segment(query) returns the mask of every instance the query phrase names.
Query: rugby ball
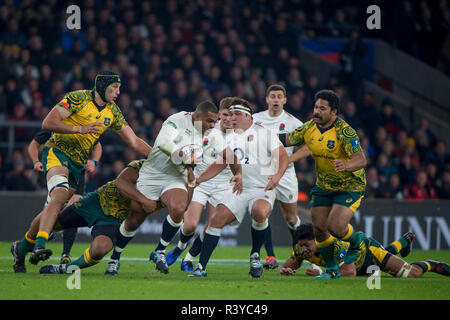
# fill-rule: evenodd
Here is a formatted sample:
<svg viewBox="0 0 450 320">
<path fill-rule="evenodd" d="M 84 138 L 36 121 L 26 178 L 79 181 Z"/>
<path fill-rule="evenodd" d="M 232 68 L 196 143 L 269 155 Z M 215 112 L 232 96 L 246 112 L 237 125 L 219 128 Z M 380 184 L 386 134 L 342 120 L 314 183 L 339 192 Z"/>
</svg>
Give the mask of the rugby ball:
<svg viewBox="0 0 450 320">
<path fill-rule="evenodd" d="M 202 146 L 195 144 L 190 144 L 182 147 L 176 152 L 175 151 L 175 155 L 177 159 L 175 159 L 174 163 L 191 164 L 197 164 L 201 162 L 202 162 L 203 153 L 203 149 Z M 193 162 L 191 161 L 193 158 Z"/>
</svg>

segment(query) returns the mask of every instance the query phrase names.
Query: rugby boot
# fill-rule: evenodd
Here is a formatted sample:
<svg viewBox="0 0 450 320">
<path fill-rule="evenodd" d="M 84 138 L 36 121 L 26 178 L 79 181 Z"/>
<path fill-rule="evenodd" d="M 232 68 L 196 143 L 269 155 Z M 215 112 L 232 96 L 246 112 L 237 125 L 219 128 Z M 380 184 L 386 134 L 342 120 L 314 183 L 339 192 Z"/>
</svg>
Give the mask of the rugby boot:
<svg viewBox="0 0 450 320">
<path fill-rule="evenodd" d="M 170 250 L 166 256 L 166 262 L 168 266 L 172 265 L 177 259 L 185 249 L 180 249 L 177 245 Z"/>
<path fill-rule="evenodd" d="M 253 278 L 260 278 L 263 272 L 263 268 L 260 261 L 260 257 L 258 252 L 254 252 L 250 257 L 250 270 L 249 272 Z"/>
<path fill-rule="evenodd" d="M 184 271 L 193 272 L 194 270 L 192 261 L 186 260 L 183 259 L 181 263 L 181 271 Z"/>
<path fill-rule="evenodd" d="M 151 259 L 149 260 L 154 262 L 156 266 L 156 270 L 157 270 L 163 273 L 167 274 L 169 270 L 167 265 L 166 260 L 165 252 L 162 250 L 160 251 L 155 251 L 151 252 L 150 258 Z"/>
<path fill-rule="evenodd" d="M 341 277 L 341 272 L 340 274 L 339 270 L 325 270 L 325 272 L 322 272 L 319 276 L 313 277 L 316 279 L 337 279 Z"/>
<path fill-rule="evenodd" d="M 60 264 L 67 264 L 71 262 L 71 256 L 68 254 L 64 253 L 64 255 L 63 253 L 60 259 Z"/>
<path fill-rule="evenodd" d="M 402 236 L 407 242 L 408 243 L 406 247 L 401 249 L 400 251 L 400 255 L 403 257 L 404 257 L 408 256 L 411 250 L 412 244 L 412 243 L 415 239 L 416 236 L 414 232 L 408 231 Z"/>
<path fill-rule="evenodd" d="M 39 274 L 62 274 L 66 273 L 66 265 L 64 264 L 61 264 L 57 265 L 46 265 L 40 268 L 39 272 L 41 273 Z"/>
<path fill-rule="evenodd" d="M 115 259 L 110 259 L 108 263 L 107 268 L 104 274 L 107 275 L 114 276 L 118 275 L 118 271 L 120 267 L 120 261 Z"/>
<path fill-rule="evenodd" d="M 26 273 L 25 260 L 25 255 L 20 254 L 18 250 L 19 241 L 15 241 L 11 246 L 11 255 L 12 253 L 14 259 L 14 263 L 13 268 L 15 273 Z"/>
<path fill-rule="evenodd" d="M 190 277 L 207 277 L 207 274 L 205 270 L 204 271 L 202 267 L 199 263 L 196 268 L 193 272 L 188 275 Z"/>
<path fill-rule="evenodd" d="M 47 260 L 52 255 L 52 251 L 53 250 L 44 248 L 44 247 L 39 246 L 34 248 L 30 256 L 29 261 L 32 264 L 37 265 L 38 262 L 41 261 Z"/>
<path fill-rule="evenodd" d="M 262 266 L 266 269 L 274 269 L 278 268 L 279 265 L 277 259 L 273 256 L 266 256 L 264 265 Z"/>
<path fill-rule="evenodd" d="M 449 265 L 445 263 L 432 260 L 426 260 L 431 266 L 431 270 L 429 271 L 434 272 L 440 274 L 444 276 L 450 276 L 450 265 Z"/>
</svg>

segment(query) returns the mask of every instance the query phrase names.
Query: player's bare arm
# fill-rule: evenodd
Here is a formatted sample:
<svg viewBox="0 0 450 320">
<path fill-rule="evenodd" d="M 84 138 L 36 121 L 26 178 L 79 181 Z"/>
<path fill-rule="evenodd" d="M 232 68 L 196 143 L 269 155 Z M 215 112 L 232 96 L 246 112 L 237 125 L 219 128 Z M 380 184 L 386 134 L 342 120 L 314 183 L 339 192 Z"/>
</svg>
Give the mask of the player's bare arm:
<svg viewBox="0 0 450 320">
<path fill-rule="evenodd" d="M 74 133 L 84 134 L 93 133 L 101 133 L 102 131 L 101 126 L 102 128 L 103 124 L 99 122 L 90 123 L 84 126 L 74 126 L 64 123 L 63 120 L 70 116 L 70 112 L 66 109 L 59 106 L 55 106 L 46 116 L 42 123 L 42 128 L 49 131 L 59 133 L 69 134 Z"/>
<path fill-rule="evenodd" d="M 28 153 L 32 161 L 33 165 L 33 170 L 36 171 L 41 172 L 43 171 L 43 167 L 41 162 L 38 157 L 40 144 L 35 140 L 33 139 L 30 143 L 28 147 Z"/>
<path fill-rule="evenodd" d="M 303 146 L 294 152 L 289 158 L 289 163 L 295 162 L 300 160 L 306 158 L 312 154 L 310 150 L 307 146 L 308 145 L 303 145 Z"/>
<path fill-rule="evenodd" d="M 345 162 L 341 160 L 334 160 L 334 164 L 337 172 L 341 172 L 346 171 L 352 172 L 356 171 L 365 167 L 367 163 L 366 157 L 362 151 L 358 151 L 351 156 L 349 161 Z"/>
<path fill-rule="evenodd" d="M 264 190 L 266 190 L 265 191 L 274 189 L 278 184 L 278 183 L 282 177 L 288 166 L 289 162 L 289 158 L 283 146 L 281 146 L 273 150 L 272 154 L 272 158 L 275 163 L 277 168 L 278 168 L 277 172 L 273 175 L 269 176 L 269 181 Z"/>
<path fill-rule="evenodd" d="M 297 269 L 301 267 L 302 261 L 298 261 L 291 258 L 288 258 L 280 268 L 278 272 L 278 274 L 283 275 L 295 275 Z"/>
<path fill-rule="evenodd" d="M 117 132 L 118 134 L 125 143 L 134 151 L 138 153 L 143 156 L 147 157 L 151 151 L 152 148 L 142 139 L 137 136 L 136 135 L 132 128 L 128 126 L 125 126 L 125 127 L 118 131 Z"/>
<path fill-rule="evenodd" d="M 121 194 L 130 200 L 138 202 L 146 213 L 154 212 L 157 206 L 157 202 L 149 199 L 136 189 L 135 185 L 139 176 L 139 172 L 135 168 L 127 167 L 118 176 L 115 181 L 115 185 Z"/>
<path fill-rule="evenodd" d="M 92 159 L 91 159 L 87 161 L 85 167 L 86 171 L 90 173 L 94 171 L 96 169 L 95 168 L 100 160 L 102 153 L 102 146 L 100 142 L 99 142 L 95 144 L 92 151 Z"/>
</svg>

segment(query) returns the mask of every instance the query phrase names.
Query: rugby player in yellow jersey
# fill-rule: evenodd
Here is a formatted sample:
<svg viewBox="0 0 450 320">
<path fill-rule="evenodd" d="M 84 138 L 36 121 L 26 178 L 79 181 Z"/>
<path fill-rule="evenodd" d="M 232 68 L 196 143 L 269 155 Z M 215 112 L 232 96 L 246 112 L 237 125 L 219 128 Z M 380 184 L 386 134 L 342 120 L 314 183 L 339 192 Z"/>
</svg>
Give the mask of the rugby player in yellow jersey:
<svg viewBox="0 0 450 320">
<path fill-rule="evenodd" d="M 364 168 L 366 164 L 366 159 L 355 131 L 343 120 L 338 117 L 340 103 L 338 95 L 330 90 L 322 90 L 316 93 L 313 119 L 305 123 L 283 138 L 286 146 L 300 146 L 306 144 L 311 152 L 315 161 L 316 175 L 316 185 L 312 188 L 310 201 L 312 218 L 318 249 L 326 264 L 326 271 L 317 278 L 340 278 L 339 270 L 333 255 L 333 244 L 334 237 L 349 242 L 350 246 L 345 258 L 347 263 L 353 262 L 358 256 L 359 246 L 363 240 L 361 234 L 353 231 L 353 227 L 349 223 L 353 214 L 358 207 L 365 193 L 366 180 Z M 294 155 L 290 157 L 291 161 L 299 160 Z"/>
<path fill-rule="evenodd" d="M 363 240 L 361 254 L 356 260 L 350 264 L 343 263 L 350 243 L 335 238 L 333 241 L 333 255 L 340 269 L 342 276 L 367 276 L 370 266 L 374 265 L 379 267 L 381 271 L 386 272 L 397 277 L 402 277 L 417 278 L 422 276 L 425 272 L 430 271 L 446 276 L 450 276 L 450 266 L 446 263 L 429 260 L 422 261 L 409 264 L 395 255 L 403 250 L 411 248 L 411 243 L 414 238 L 413 232 L 408 232 L 399 239 L 385 248 L 377 241 L 370 237 L 364 237 Z M 318 251 L 314 235 L 313 227 L 311 223 L 300 225 L 294 234 L 295 244 L 290 258 L 285 261 L 278 273 L 281 275 L 294 275 L 305 259 L 313 264 L 313 268 L 306 268 L 306 275 L 315 276 L 320 275 L 322 271 L 318 266 L 325 266 L 325 262 Z"/>
<path fill-rule="evenodd" d="M 88 194 L 73 204 L 65 208 L 58 216 L 55 224 L 54 229 L 58 230 L 70 228 L 87 226 L 92 228 L 91 232 L 93 239 L 91 246 L 84 251 L 83 255 L 76 260 L 67 264 L 51 265 L 44 266 L 40 269 L 40 273 L 70 273 L 75 270 L 70 266 L 75 266 L 81 269 L 92 266 L 100 262 L 105 255 L 112 249 L 119 233 L 119 229 L 121 224 L 127 217 L 130 211 L 150 213 L 161 207 L 157 202 L 148 199 L 136 189 L 135 184 L 139 175 L 139 171 L 142 166 L 144 159 L 131 162 L 118 176 L 115 180 L 106 183 L 95 191 Z"/>
<path fill-rule="evenodd" d="M 41 212 L 39 230 L 38 234 L 26 233 L 18 247 L 18 251 L 25 252 L 34 242 L 34 248 L 29 260 L 31 264 L 36 264 L 41 260 L 46 260 L 52 255 L 51 250 L 44 248 L 58 214 L 77 188 L 81 173 L 94 144 L 108 127 L 118 134 L 124 142 L 136 152 L 146 157 L 152 149 L 147 143 L 138 137 L 128 125 L 119 108 L 114 102 L 120 93 L 121 81 L 119 75 L 109 71 L 103 71 L 96 76 L 94 89 L 74 91 L 67 94 L 49 113 L 44 120 L 42 125 L 43 129 L 53 132 L 52 136 L 46 143 L 43 151 L 42 160 L 44 171 L 46 175 L 48 192 L 50 200 Z M 15 252 L 14 257 L 15 261 L 20 258 L 19 253 Z"/>
</svg>

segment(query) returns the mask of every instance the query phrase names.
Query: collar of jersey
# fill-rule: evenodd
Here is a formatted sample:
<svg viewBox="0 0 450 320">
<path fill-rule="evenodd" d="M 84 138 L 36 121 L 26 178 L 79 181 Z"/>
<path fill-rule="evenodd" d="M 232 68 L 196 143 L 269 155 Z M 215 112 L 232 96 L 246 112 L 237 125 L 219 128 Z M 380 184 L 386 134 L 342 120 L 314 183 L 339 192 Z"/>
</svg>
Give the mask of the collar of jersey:
<svg viewBox="0 0 450 320">
<path fill-rule="evenodd" d="M 322 134 L 330 129 L 335 125 L 339 118 L 337 117 L 335 121 L 328 127 L 327 128 L 323 128 L 319 127 L 317 123 L 316 122 L 316 126 L 321 133 Z"/>
<path fill-rule="evenodd" d="M 95 105 L 99 112 L 100 112 L 105 108 L 107 107 L 108 103 L 104 103 L 106 104 L 104 106 L 100 106 L 96 103 L 95 98 L 95 92 L 93 89 L 91 92 L 93 99 L 93 101 L 92 99 L 94 105 Z"/>
</svg>

